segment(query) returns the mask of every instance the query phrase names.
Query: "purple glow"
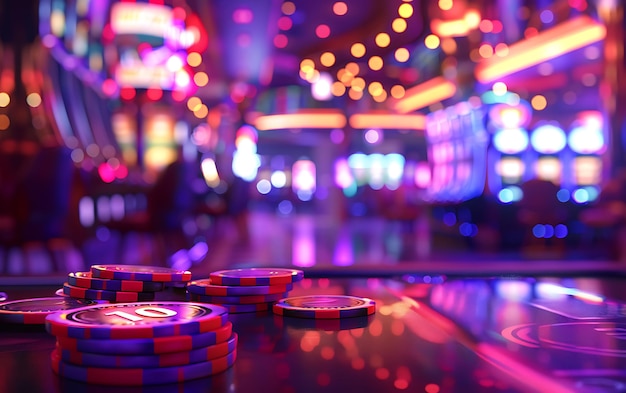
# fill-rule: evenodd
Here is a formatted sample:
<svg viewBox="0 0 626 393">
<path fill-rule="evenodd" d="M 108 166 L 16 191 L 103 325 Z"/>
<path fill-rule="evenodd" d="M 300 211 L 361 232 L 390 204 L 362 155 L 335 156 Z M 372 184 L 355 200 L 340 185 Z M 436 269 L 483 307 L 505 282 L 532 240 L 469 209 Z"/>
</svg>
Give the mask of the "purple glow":
<svg viewBox="0 0 626 393">
<path fill-rule="evenodd" d="M 354 254 L 351 241 L 351 238 L 348 231 L 342 230 L 339 234 L 335 248 L 333 258 L 333 265 L 338 266 L 349 266 L 354 264 Z"/>
<path fill-rule="evenodd" d="M 419 162 L 416 167 L 415 172 L 415 185 L 421 188 L 426 188 L 430 185 L 431 181 L 431 171 L 430 166 L 428 162 Z"/>
<path fill-rule="evenodd" d="M 242 24 L 248 24 L 252 22 L 254 16 L 251 10 L 246 8 L 239 8 L 234 11 L 232 16 L 235 23 Z"/>
<path fill-rule="evenodd" d="M 312 161 L 308 160 L 298 160 L 293 164 L 292 173 L 293 178 L 292 183 L 294 191 L 314 191 L 316 187 L 316 170 L 315 165 Z"/>
<path fill-rule="evenodd" d="M 116 177 L 115 172 L 111 166 L 107 163 L 102 163 L 98 168 L 98 173 L 101 179 L 106 183 L 110 183 L 114 181 Z"/>
<path fill-rule="evenodd" d="M 292 249 L 292 262 L 294 266 L 303 267 L 310 267 L 315 265 L 316 253 L 315 246 L 314 225 L 311 218 L 303 217 L 296 222 L 294 226 Z"/>
<path fill-rule="evenodd" d="M 344 140 L 345 136 L 344 131 L 341 129 L 333 129 L 330 133 L 330 138 L 332 142 L 336 144 L 340 144 Z"/>
<path fill-rule="evenodd" d="M 335 163 L 335 184 L 339 187 L 344 189 L 349 187 L 355 180 L 352 174 L 347 161 L 345 158 L 339 158 Z"/>
</svg>

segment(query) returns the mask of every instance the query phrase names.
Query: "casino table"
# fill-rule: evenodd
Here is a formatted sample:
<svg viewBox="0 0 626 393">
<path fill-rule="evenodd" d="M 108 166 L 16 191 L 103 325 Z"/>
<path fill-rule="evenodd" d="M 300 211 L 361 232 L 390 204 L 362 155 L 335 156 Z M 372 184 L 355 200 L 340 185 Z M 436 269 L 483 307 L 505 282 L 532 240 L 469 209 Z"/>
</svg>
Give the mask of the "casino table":
<svg viewBox="0 0 626 393">
<path fill-rule="evenodd" d="M 232 314 L 228 316 L 239 338 L 236 363 L 226 371 L 213 376 L 177 384 L 134 387 L 115 387 L 86 384 L 57 376 L 52 370 L 50 356 L 55 347 L 55 338 L 40 326 L 2 324 L 0 346 L 0 391 L 7 393 L 42 392 L 255 392 L 281 393 L 302 392 L 584 392 L 624 392 L 626 386 L 626 270 L 614 264 L 572 264 L 567 267 L 547 263 L 493 268 L 439 264 L 428 267 L 334 269 L 326 268 L 305 270 L 305 278 L 295 285 L 289 296 L 312 295 L 351 295 L 376 300 L 376 312 L 372 316 L 326 320 L 285 317 L 269 312 Z M 17 281 L 0 280 L 0 288 L 12 299 L 53 296 L 60 284 L 51 280 L 23 278 Z M 156 298 L 185 301 L 184 288 L 170 287 Z"/>
</svg>

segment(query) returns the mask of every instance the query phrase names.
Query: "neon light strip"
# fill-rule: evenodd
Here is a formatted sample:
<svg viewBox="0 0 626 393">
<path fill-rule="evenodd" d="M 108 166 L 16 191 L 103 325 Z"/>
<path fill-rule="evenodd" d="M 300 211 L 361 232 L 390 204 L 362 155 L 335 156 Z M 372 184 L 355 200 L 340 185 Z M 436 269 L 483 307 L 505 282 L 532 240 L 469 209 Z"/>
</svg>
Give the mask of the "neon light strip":
<svg viewBox="0 0 626 393">
<path fill-rule="evenodd" d="M 536 36 L 521 41 L 510 46 L 508 55 L 504 57 L 495 56 L 481 61 L 476 67 L 475 72 L 477 80 L 484 83 L 491 82 L 503 77 L 568 53 L 606 38 L 606 27 L 587 16 L 582 16 L 563 23 L 555 27 L 540 33 Z"/>
<path fill-rule="evenodd" d="M 433 19 L 431 23 L 431 31 L 439 37 L 459 37 L 468 35 L 470 31 L 478 27 L 481 19 L 479 12 L 475 10 L 469 10 L 464 14 L 462 19 L 450 20 Z"/>
<path fill-rule="evenodd" d="M 326 129 L 343 128 L 347 123 L 345 115 L 339 111 L 326 109 L 324 110 L 308 110 L 304 112 L 288 114 L 268 115 L 260 116 L 253 120 L 254 126 L 259 130 L 273 130 L 284 129 L 311 128 Z"/>
<path fill-rule="evenodd" d="M 362 113 L 350 116 L 349 123 L 352 128 L 359 129 L 371 128 L 386 129 L 424 130 L 426 126 L 426 121 L 425 116 L 420 114 L 408 115 L 385 113 Z"/>
<path fill-rule="evenodd" d="M 406 113 L 420 109 L 453 96 L 456 92 L 456 85 L 442 77 L 437 77 L 418 85 L 417 85 L 407 90 L 404 97 L 396 101 L 393 105 L 393 109 L 400 113 Z"/>
<path fill-rule="evenodd" d="M 544 289 L 545 289 L 552 293 L 570 295 L 585 301 L 596 303 L 600 303 L 604 302 L 604 298 L 598 295 L 582 291 L 575 288 L 569 288 L 554 284 L 544 284 Z"/>
</svg>

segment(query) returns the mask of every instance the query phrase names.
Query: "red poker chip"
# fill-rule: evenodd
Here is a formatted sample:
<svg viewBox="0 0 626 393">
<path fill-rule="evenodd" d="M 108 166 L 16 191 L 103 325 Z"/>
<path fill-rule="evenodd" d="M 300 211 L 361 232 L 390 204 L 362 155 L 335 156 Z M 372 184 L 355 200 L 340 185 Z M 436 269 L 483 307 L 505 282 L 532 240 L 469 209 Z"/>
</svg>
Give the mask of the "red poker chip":
<svg viewBox="0 0 626 393">
<path fill-rule="evenodd" d="M 217 285 L 213 283 L 211 279 L 191 280 L 187 285 L 187 291 L 192 294 L 208 296 L 238 296 L 261 295 L 268 295 L 288 292 L 293 289 L 293 284 L 268 285 L 248 286 Z"/>
<path fill-rule="evenodd" d="M 65 282 L 63 288 L 63 293 L 68 296 L 74 298 L 101 300 L 107 300 L 113 302 L 125 302 L 148 301 L 154 300 L 155 296 L 155 292 L 133 292 L 113 291 L 93 289 L 79 287 L 73 286 Z"/>
<path fill-rule="evenodd" d="M 182 351 L 174 352 L 151 354 L 127 354 L 121 355 L 84 352 L 63 348 L 57 344 L 57 350 L 63 361 L 80 366 L 114 368 L 152 368 L 178 366 L 204 362 L 209 360 L 213 360 L 227 355 L 236 350 L 238 341 L 238 335 L 233 332 L 228 340 L 204 347 Z"/>
<path fill-rule="evenodd" d="M 233 296 L 211 296 L 197 295 L 189 293 L 188 297 L 190 300 L 202 303 L 223 304 L 237 304 L 244 305 L 264 303 L 274 302 L 286 297 L 288 293 L 282 293 L 266 295 Z"/>
<path fill-rule="evenodd" d="M 57 345 L 63 349 L 85 353 L 95 353 L 99 354 L 124 356 L 129 355 L 153 355 L 189 351 L 215 345 L 226 341 L 232 336 L 233 326 L 231 322 L 226 322 L 223 326 L 211 331 L 195 334 L 148 338 L 124 339 L 80 339 L 69 337 L 57 336 Z"/>
<path fill-rule="evenodd" d="M 47 316 L 58 312 L 81 308 L 88 306 L 96 305 L 108 302 L 85 299 L 77 299 L 59 296 L 54 297 L 38 298 L 34 298 L 18 300 L 2 303 L 0 303 L 0 322 L 22 324 L 45 324 Z"/>
<path fill-rule="evenodd" d="M 136 265 L 92 265 L 90 271 L 93 277 L 107 279 L 143 281 L 166 282 L 187 282 L 191 280 L 192 274 L 188 271 L 183 271 L 165 267 Z"/>
<path fill-rule="evenodd" d="M 151 292 L 162 291 L 166 285 L 162 282 L 143 281 L 133 280 L 123 280 L 109 279 L 93 277 L 91 272 L 72 272 L 68 274 L 67 282 L 71 285 L 77 287 L 100 290 L 131 292 Z"/>
<path fill-rule="evenodd" d="M 211 282 L 216 285 L 247 286 L 258 286 L 287 285 L 302 280 L 304 273 L 302 270 L 283 268 L 248 268 L 246 269 L 234 269 L 217 271 L 210 273 Z"/>
<path fill-rule="evenodd" d="M 236 350 L 223 357 L 195 364 L 171 367 L 153 368 L 111 368 L 85 367 L 71 364 L 63 361 L 60 354 L 56 350 L 51 353 L 52 368 L 55 373 L 63 377 L 91 384 L 115 386 L 131 386 L 158 385 L 182 382 L 214 375 L 223 372 L 234 364 L 237 354 Z"/>
<path fill-rule="evenodd" d="M 228 321 L 228 311 L 220 305 L 170 301 L 154 301 L 152 302 L 139 302 L 108 304 L 103 304 L 81 308 L 51 315 L 46 318 L 46 328 L 52 335 L 88 339 L 99 339 L 144 338 L 161 337 L 203 333 L 217 329 Z"/>
<path fill-rule="evenodd" d="M 275 314 L 292 317 L 318 319 L 329 319 L 353 317 L 364 317 L 374 314 L 376 310 L 376 303 L 372 299 L 360 297 L 343 295 L 310 295 L 282 299 L 273 305 L 273 310 Z"/>
</svg>

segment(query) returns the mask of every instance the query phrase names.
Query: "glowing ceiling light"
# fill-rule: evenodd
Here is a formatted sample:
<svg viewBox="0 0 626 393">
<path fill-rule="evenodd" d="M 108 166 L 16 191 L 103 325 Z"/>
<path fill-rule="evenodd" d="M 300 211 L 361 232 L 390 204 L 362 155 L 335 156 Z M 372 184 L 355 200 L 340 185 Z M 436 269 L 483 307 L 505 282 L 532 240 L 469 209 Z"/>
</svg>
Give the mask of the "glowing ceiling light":
<svg viewBox="0 0 626 393">
<path fill-rule="evenodd" d="M 357 129 L 375 128 L 380 129 L 395 129 L 418 130 L 424 130 L 426 125 L 426 116 L 419 114 L 413 114 L 409 115 L 403 114 L 373 112 L 361 113 L 351 115 L 349 119 L 349 123 L 352 128 Z"/>
<path fill-rule="evenodd" d="M 536 110 L 542 110 L 546 108 L 547 106 L 547 99 L 542 95 L 535 95 L 531 100 L 531 106 Z"/>
<path fill-rule="evenodd" d="M 345 15 L 348 11 L 348 7 L 346 3 L 344 2 L 337 2 L 333 4 L 333 11 L 336 15 L 341 16 Z"/>
<path fill-rule="evenodd" d="M 451 97 L 456 93 L 456 85 L 442 77 L 437 77 L 406 90 L 405 95 L 402 99 L 397 100 L 392 104 L 394 109 L 401 113 L 406 113 L 423 108 Z"/>
<path fill-rule="evenodd" d="M 384 92 L 384 88 L 380 82 L 372 82 L 368 87 L 368 91 L 372 96 L 376 96 L 380 95 Z"/>
<path fill-rule="evenodd" d="M 325 72 L 320 74 L 319 78 L 311 85 L 311 92 L 314 99 L 322 101 L 326 101 L 332 99 L 332 85 L 333 81 L 331 75 Z"/>
<path fill-rule="evenodd" d="M 350 51 L 353 57 L 360 58 L 365 55 L 366 51 L 365 45 L 361 43 L 354 43 L 351 47 Z"/>
<path fill-rule="evenodd" d="M 326 67 L 330 67 L 334 65 L 336 60 L 335 56 L 333 53 L 329 52 L 324 52 L 320 57 L 320 63 Z"/>
<path fill-rule="evenodd" d="M 353 75 L 355 76 L 359 74 L 360 70 L 360 68 L 357 63 L 353 62 L 349 62 L 351 63 L 346 64 L 345 69 Z"/>
<path fill-rule="evenodd" d="M 202 56 L 197 52 L 192 52 L 187 55 L 187 62 L 190 66 L 195 67 L 199 66 L 202 62 Z"/>
<path fill-rule="evenodd" d="M 350 86 L 353 90 L 362 91 L 364 90 L 366 83 L 364 79 L 360 77 L 356 77 L 358 78 L 354 78 L 351 83 Z"/>
<path fill-rule="evenodd" d="M 389 46 L 390 42 L 390 38 L 389 34 L 385 33 L 378 33 L 375 38 L 376 45 L 382 48 Z"/>
<path fill-rule="evenodd" d="M 586 15 L 569 20 L 508 47 L 508 55 L 503 57 L 493 57 L 481 61 L 477 66 L 475 71 L 476 77 L 479 81 L 485 83 L 490 82 L 557 57 L 564 55 L 573 51 L 602 40 L 606 37 L 606 27 Z"/>
<path fill-rule="evenodd" d="M 433 34 L 429 34 L 424 40 L 424 45 L 429 49 L 435 49 L 440 46 L 440 41 L 439 37 Z"/>
<path fill-rule="evenodd" d="M 193 96 L 194 97 L 190 97 L 187 102 L 187 106 L 190 111 L 194 112 L 199 109 L 202 104 L 202 102 L 200 98 Z"/>
<path fill-rule="evenodd" d="M 209 79 L 208 75 L 204 72 L 199 72 L 195 74 L 193 78 L 196 85 L 200 87 L 206 86 L 208 84 L 209 80 Z"/>
<path fill-rule="evenodd" d="M 462 19 L 449 20 L 433 19 L 431 22 L 431 31 L 440 37 L 454 37 L 467 36 L 470 31 L 476 29 L 480 24 L 480 14 L 474 10 L 468 10 Z"/>
<path fill-rule="evenodd" d="M 371 70 L 376 71 L 382 69 L 384 64 L 383 59 L 379 56 L 372 56 L 368 61 L 368 65 Z"/>
<path fill-rule="evenodd" d="M 410 54 L 407 48 L 399 48 L 395 51 L 394 56 L 396 60 L 397 61 L 401 63 L 408 61 Z"/>
<path fill-rule="evenodd" d="M 403 18 L 408 18 L 412 16 L 414 11 L 412 5 L 407 3 L 404 3 L 399 6 L 398 11 L 399 16 Z"/>
<path fill-rule="evenodd" d="M 392 30 L 397 33 L 401 33 L 407 30 L 407 23 L 405 19 L 401 18 L 397 18 L 393 20 L 392 25 Z"/>
<path fill-rule="evenodd" d="M 403 86 L 399 85 L 395 85 L 391 88 L 390 92 L 393 98 L 399 99 L 405 96 L 405 90 Z"/>
<path fill-rule="evenodd" d="M 297 128 L 315 128 L 324 129 L 343 128 L 347 122 L 345 115 L 341 111 L 330 109 L 311 109 L 304 111 L 290 114 L 266 115 L 257 117 L 254 121 L 255 127 L 259 130 L 296 129 Z"/>
</svg>

